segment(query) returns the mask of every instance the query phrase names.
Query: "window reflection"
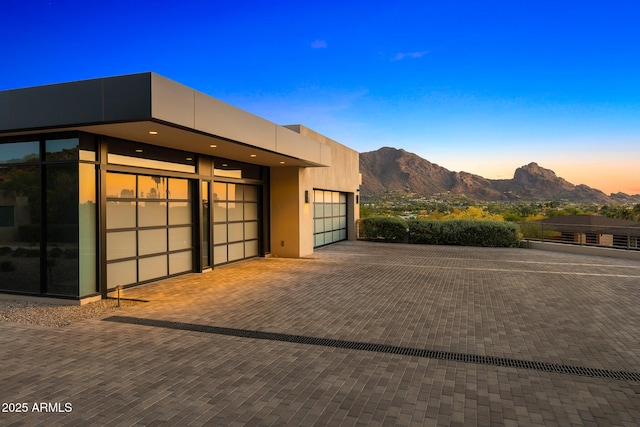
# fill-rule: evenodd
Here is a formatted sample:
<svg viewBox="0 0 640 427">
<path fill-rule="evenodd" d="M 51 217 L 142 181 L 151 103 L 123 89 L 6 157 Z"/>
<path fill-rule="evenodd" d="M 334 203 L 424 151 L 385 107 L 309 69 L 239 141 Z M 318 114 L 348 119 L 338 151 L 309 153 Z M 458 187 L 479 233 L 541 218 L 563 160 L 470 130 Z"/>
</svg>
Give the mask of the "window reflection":
<svg viewBox="0 0 640 427">
<path fill-rule="evenodd" d="M 78 138 L 69 138 L 67 139 L 63 139 L 49 140 L 45 141 L 45 160 L 78 160 L 78 150 L 79 142 Z"/>
<path fill-rule="evenodd" d="M 136 179 L 135 175 L 122 174 L 116 173 L 108 173 L 106 179 L 106 192 L 108 198 L 135 198 L 136 192 Z"/>
<path fill-rule="evenodd" d="M 39 170 L 38 166 L 0 166 L 0 204 L 13 207 L 14 219 L 12 226 L 0 228 L 0 289 L 37 293 L 40 291 L 40 193 Z"/>
<path fill-rule="evenodd" d="M 19 163 L 37 162 L 40 160 L 39 141 L 30 141 L 28 142 L 8 143 L 0 144 L 0 164 Z"/>
</svg>

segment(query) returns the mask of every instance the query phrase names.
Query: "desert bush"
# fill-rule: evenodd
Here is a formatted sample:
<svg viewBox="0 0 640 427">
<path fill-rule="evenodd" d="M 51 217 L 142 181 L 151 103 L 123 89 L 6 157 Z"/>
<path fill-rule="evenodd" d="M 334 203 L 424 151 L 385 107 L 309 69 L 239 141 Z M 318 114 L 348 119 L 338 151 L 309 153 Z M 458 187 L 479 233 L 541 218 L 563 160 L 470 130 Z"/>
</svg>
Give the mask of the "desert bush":
<svg viewBox="0 0 640 427">
<path fill-rule="evenodd" d="M 496 247 L 517 247 L 521 239 L 521 235 L 517 224 L 487 220 L 411 220 L 407 223 L 409 230 L 409 242 L 414 243 L 471 246 Z"/>
<path fill-rule="evenodd" d="M 407 233 L 407 223 L 403 219 L 396 217 L 376 217 L 370 217 L 359 219 L 359 238 L 366 240 L 381 240 L 391 242 L 405 242 Z"/>
</svg>

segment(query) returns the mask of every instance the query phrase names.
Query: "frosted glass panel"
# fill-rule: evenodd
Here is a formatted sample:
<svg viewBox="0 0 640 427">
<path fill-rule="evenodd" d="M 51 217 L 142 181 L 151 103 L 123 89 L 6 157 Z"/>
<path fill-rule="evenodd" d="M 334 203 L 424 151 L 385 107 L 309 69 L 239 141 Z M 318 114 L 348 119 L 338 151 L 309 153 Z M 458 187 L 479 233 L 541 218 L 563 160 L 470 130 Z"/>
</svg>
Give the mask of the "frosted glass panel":
<svg viewBox="0 0 640 427">
<path fill-rule="evenodd" d="M 213 187 L 213 197 L 214 201 L 217 200 L 227 200 L 227 184 L 214 182 Z"/>
<path fill-rule="evenodd" d="M 107 173 L 106 180 L 106 193 L 108 198 L 135 198 L 136 192 L 136 179 L 135 175 L 131 175 L 114 173 Z"/>
<path fill-rule="evenodd" d="M 136 231 L 128 231 L 126 232 L 111 232 L 107 233 L 107 260 L 112 260 L 131 257 L 136 257 Z"/>
<path fill-rule="evenodd" d="M 345 204 L 346 204 L 346 194 L 344 193 L 339 193 L 339 199 L 340 203 Z"/>
<path fill-rule="evenodd" d="M 332 206 L 329 202 L 329 204 L 325 203 L 324 206 L 324 215 L 325 217 L 332 216 Z"/>
<path fill-rule="evenodd" d="M 314 201 L 317 203 L 322 203 L 324 199 L 323 196 L 323 191 L 314 190 Z"/>
<path fill-rule="evenodd" d="M 138 178 L 138 197 L 148 199 L 166 199 L 167 193 L 167 182 L 168 178 L 156 176 L 144 176 L 140 175 Z"/>
<path fill-rule="evenodd" d="M 242 221 L 243 219 L 243 203 L 231 202 L 229 202 L 228 207 L 228 220 L 231 221 Z"/>
<path fill-rule="evenodd" d="M 332 192 L 332 200 L 330 200 L 334 203 L 338 203 L 339 201 L 339 193 L 337 192 Z"/>
<path fill-rule="evenodd" d="M 94 164 L 79 164 L 79 190 L 80 195 L 79 218 L 79 270 L 80 296 L 86 295 L 96 292 L 96 242 L 97 238 L 96 229 L 96 174 Z"/>
<path fill-rule="evenodd" d="M 339 214 L 345 216 L 347 212 L 346 204 L 340 204 L 340 209 Z"/>
<path fill-rule="evenodd" d="M 224 246 L 220 246 L 214 247 L 214 265 L 220 264 L 228 261 L 227 254 L 227 247 L 225 244 Z"/>
<path fill-rule="evenodd" d="M 138 261 L 139 273 L 139 280 L 142 281 L 150 280 L 156 278 L 166 276 L 168 275 L 167 268 L 167 255 L 163 255 L 149 258 L 143 258 Z"/>
<path fill-rule="evenodd" d="M 236 223 L 234 224 L 229 224 L 228 227 L 228 240 L 232 242 L 234 241 L 238 241 L 243 240 L 243 223 Z"/>
<path fill-rule="evenodd" d="M 110 289 L 114 288 L 119 285 L 125 285 L 134 283 L 137 281 L 136 272 L 136 260 L 121 262 L 111 264 L 107 264 L 107 287 Z"/>
<path fill-rule="evenodd" d="M 314 221 L 315 223 L 315 227 L 314 232 L 316 232 L 316 233 L 324 231 L 324 220 L 322 219 L 316 219 Z"/>
<path fill-rule="evenodd" d="M 191 227 L 182 227 L 178 228 L 169 228 L 169 250 L 171 251 L 183 249 L 187 249 L 192 247 L 192 231 Z"/>
<path fill-rule="evenodd" d="M 340 205 L 336 204 L 335 204 L 333 205 L 332 206 L 332 216 L 338 216 L 340 213 L 340 209 L 339 211 Z"/>
<path fill-rule="evenodd" d="M 338 230 L 334 230 L 336 231 L 333 231 L 333 235 L 332 239 L 334 242 L 339 240 L 340 236 L 340 232 Z"/>
<path fill-rule="evenodd" d="M 167 230 L 163 228 L 164 229 L 144 230 L 140 230 L 138 236 L 139 237 L 138 246 L 139 255 L 146 255 L 154 253 L 167 252 Z"/>
<path fill-rule="evenodd" d="M 169 181 L 169 188 L 168 199 L 190 199 L 189 194 L 189 181 L 185 179 L 180 179 L 171 178 Z"/>
<path fill-rule="evenodd" d="M 192 251 L 187 251 L 185 252 L 175 253 L 169 255 L 169 274 L 175 274 L 193 270 L 192 269 Z"/>
<path fill-rule="evenodd" d="M 169 202 L 169 225 L 191 224 L 192 220 L 191 215 L 191 202 Z"/>
<path fill-rule="evenodd" d="M 228 200 L 235 200 L 242 201 L 243 199 L 243 185 L 235 184 L 228 184 Z"/>
<path fill-rule="evenodd" d="M 140 227 L 153 226 L 162 226 L 167 224 L 166 202 L 159 202 L 141 201 L 138 205 L 138 224 Z"/>
<path fill-rule="evenodd" d="M 328 231 L 332 229 L 333 223 L 331 218 L 325 218 L 324 221 L 324 227 L 325 231 Z"/>
<path fill-rule="evenodd" d="M 319 246 L 324 245 L 324 236 L 323 234 L 319 234 L 315 236 L 315 246 Z"/>
<path fill-rule="evenodd" d="M 342 215 L 339 219 L 339 228 L 346 228 L 346 218 L 343 216 Z"/>
<path fill-rule="evenodd" d="M 257 239 L 258 237 L 258 223 L 256 222 L 246 222 L 244 226 L 245 230 L 244 237 L 245 240 L 253 239 Z"/>
<path fill-rule="evenodd" d="M 214 205 L 214 214 L 213 221 L 216 222 L 223 222 L 227 221 L 227 203 L 225 202 L 215 202 Z"/>
<path fill-rule="evenodd" d="M 215 224 L 214 227 L 214 244 L 226 243 L 227 241 L 227 225 L 226 223 L 224 224 Z"/>
<path fill-rule="evenodd" d="M 107 229 L 130 228 L 134 228 L 136 225 L 135 206 L 135 202 L 113 201 L 107 201 L 106 210 Z"/>
<path fill-rule="evenodd" d="M 244 206 L 244 220 L 257 220 L 258 218 L 258 207 L 257 203 L 245 203 Z"/>
<path fill-rule="evenodd" d="M 340 239 L 343 240 L 345 240 L 347 237 L 347 233 L 346 229 L 343 229 L 339 231 L 340 235 Z"/>
<path fill-rule="evenodd" d="M 340 221 L 338 217 L 334 217 L 332 220 L 333 223 L 332 228 L 334 230 L 336 230 L 340 228 Z"/>
<path fill-rule="evenodd" d="M 324 205 L 321 203 L 316 203 L 314 206 L 314 217 L 319 218 L 323 217 L 324 215 Z"/>
<path fill-rule="evenodd" d="M 258 256 L 258 242 L 256 241 L 248 241 L 250 242 L 245 242 L 245 257 L 251 257 Z"/>
<path fill-rule="evenodd" d="M 230 261 L 238 260 L 244 258 L 244 243 L 240 242 L 241 243 L 236 243 L 228 245 L 229 262 Z"/>
<path fill-rule="evenodd" d="M 247 201 L 257 201 L 257 187 L 251 186 L 245 186 L 244 191 L 244 200 Z"/>
<path fill-rule="evenodd" d="M 324 234 L 325 244 L 328 244 L 333 242 L 333 233 L 331 232 L 327 232 L 325 233 Z"/>
</svg>

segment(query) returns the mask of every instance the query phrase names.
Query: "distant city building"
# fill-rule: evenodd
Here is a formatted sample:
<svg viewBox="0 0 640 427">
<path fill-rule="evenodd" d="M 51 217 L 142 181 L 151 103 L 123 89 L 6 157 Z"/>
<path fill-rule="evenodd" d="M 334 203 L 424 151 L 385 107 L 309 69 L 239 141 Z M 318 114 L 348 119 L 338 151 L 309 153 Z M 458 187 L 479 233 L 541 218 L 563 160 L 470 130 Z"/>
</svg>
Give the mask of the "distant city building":
<svg viewBox="0 0 640 427">
<path fill-rule="evenodd" d="M 231 262 L 259 256 L 300 257 L 313 253 L 314 248 L 342 240 L 355 239 L 355 222 L 359 215 L 358 194 L 361 179 L 357 152 L 301 125 L 280 126 L 156 74 L 146 73 L 11 90 L 0 92 L 0 292 L 68 298 L 83 301 L 104 297 L 119 286 L 127 287 L 186 273 L 207 271 Z"/>
</svg>

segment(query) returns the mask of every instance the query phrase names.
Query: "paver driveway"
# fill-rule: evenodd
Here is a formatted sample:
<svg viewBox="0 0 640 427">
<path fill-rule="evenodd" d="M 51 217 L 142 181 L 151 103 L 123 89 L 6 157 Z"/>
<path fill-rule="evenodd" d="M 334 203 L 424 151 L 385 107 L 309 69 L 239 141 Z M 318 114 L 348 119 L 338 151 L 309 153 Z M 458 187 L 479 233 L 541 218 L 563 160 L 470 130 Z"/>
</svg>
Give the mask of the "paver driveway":
<svg viewBox="0 0 640 427">
<path fill-rule="evenodd" d="M 163 425 L 562 425 L 639 425 L 640 417 L 640 262 L 528 250 L 344 242 L 319 249 L 310 259 L 255 259 L 200 274 L 188 275 L 124 291 L 126 296 L 150 301 L 107 318 L 83 321 L 60 329 L 0 322 L 0 402 L 29 404 L 28 413 L 0 413 L 0 425 Z M 604 375 L 587 376 L 544 370 L 550 366 L 591 369 Z M 70 413 L 33 413 L 34 402 L 64 411 L 66 402 L 72 404 Z M 399 347 L 433 352 L 415 355 L 393 354 Z M 505 361 L 522 362 L 524 367 L 499 366 Z M 631 375 L 630 379 L 608 378 L 606 374 Z M 446 359 L 455 355 L 467 357 L 468 362 Z"/>
</svg>

